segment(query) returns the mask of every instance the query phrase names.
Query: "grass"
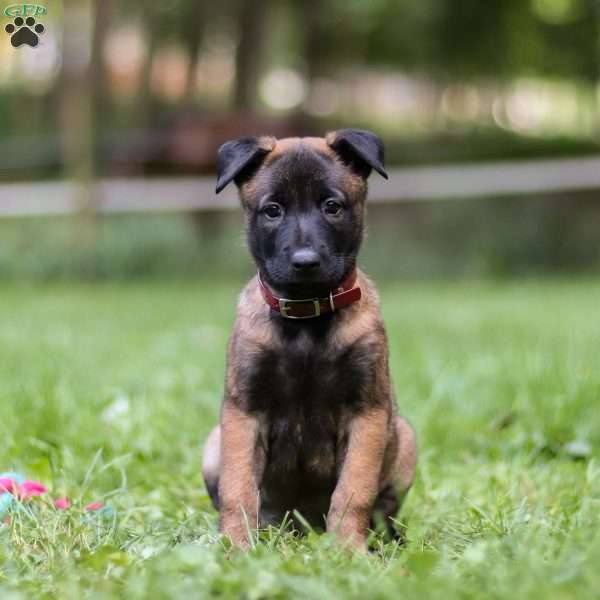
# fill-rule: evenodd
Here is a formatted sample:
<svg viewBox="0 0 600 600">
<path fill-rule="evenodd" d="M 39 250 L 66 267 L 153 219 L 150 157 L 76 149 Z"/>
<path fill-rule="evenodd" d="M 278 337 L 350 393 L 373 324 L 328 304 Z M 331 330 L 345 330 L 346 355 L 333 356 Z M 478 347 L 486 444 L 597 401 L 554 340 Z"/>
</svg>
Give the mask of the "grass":
<svg viewBox="0 0 600 600">
<path fill-rule="evenodd" d="M 408 545 L 403 549 L 375 538 L 376 551 L 369 556 L 350 556 L 324 536 L 295 537 L 284 528 L 265 532 L 249 554 L 232 553 L 217 534 L 216 520 L 200 478 L 201 443 L 218 417 L 227 340 L 238 284 L 156 283 L 96 285 L 68 284 L 42 286 L 6 285 L 0 288 L 0 470 L 16 469 L 49 485 L 48 497 L 13 513 L 10 524 L 0 524 L 0 597 L 10 599 L 242 597 L 247 598 L 594 598 L 600 588 L 600 438 L 598 344 L 600 339 L 599 284 L 588 280 L 501 284 L 471 283 L 381 286 L 391 346 L 391 366 L 402 412 L 417 426 L 421 450 L 418 478 L 401 517 L 408 527 Z M 84 513 L 82 506 L 94 500 L 102 500 L 116 510 L 109 516 Z M 70 511 L 56 512 L 48 498 L 70 495 L 74 505 Z"/>
</svg>

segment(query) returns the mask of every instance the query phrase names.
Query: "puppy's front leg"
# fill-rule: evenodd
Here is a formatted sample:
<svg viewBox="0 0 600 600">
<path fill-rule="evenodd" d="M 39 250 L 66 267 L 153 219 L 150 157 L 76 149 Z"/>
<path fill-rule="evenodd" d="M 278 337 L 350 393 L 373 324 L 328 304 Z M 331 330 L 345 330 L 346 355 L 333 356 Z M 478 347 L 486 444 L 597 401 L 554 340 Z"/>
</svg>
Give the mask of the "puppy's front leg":
<svg viewBox="0 0 600 600">
<path fill-rule="evenodd" d="M 327 531 L 336 534 L 342 541 L 362 550 L 366 549 L 367 532 L 373 504 L 377 496 L 380 476 L 387 440 L 388 412 L 380 407 L 353 418 L 351 423 L 347 451 L 336 487 L 333 494 L 327 520 Z"/>
<path fill-rule="evenodd" d="M 257 418 L 246 413 L 232 403 L 225 401 L 221 418 L 221 469 L 219 483 L 220 521 L 220 532 L 229 537 L 235 545 L 244 548 L 249 548 L 249 529 L 257 527 L 259 504 L 258 480 L 262 475 L 261 461 L 258 455 L 259 423 Z"/>
</svg>

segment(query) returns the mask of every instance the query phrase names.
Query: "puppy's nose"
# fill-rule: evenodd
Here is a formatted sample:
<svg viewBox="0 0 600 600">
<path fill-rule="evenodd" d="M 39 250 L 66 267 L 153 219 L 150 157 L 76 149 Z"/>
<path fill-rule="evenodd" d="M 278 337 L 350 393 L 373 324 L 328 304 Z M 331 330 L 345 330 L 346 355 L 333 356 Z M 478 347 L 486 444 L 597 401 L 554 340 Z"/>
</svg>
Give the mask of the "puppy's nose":
<svg viewBox="0 0 600 600">
<path fill-rule="evenodd" d="M 308 271 L 316 269 L 320 263 L 320 259 L 317 252 L 309 248 L 304 248 L 294 252 L 291 257 L 291 262 L 294 269 L 298 271 Z"/>
</svg>

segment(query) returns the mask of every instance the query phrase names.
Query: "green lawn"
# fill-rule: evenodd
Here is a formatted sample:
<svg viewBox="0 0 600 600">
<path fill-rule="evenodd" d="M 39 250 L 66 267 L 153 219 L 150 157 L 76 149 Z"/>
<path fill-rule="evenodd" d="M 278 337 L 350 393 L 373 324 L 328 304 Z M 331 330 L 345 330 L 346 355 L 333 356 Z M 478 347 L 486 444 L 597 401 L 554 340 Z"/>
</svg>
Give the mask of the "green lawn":
<svg viewBox="0 0 600 600">
<path fill-rule="evenodd" d="M 375 540 L 379 550 L 368 556 L 350 556 L 316 533 L 300 540 L 283 531 L 268 530 L 249 554 L 231 553 L 216 532 L 216 521 L 200 477 L 200 445 L 217 418 L 222 386 L 226 341 L 239 285 L 180 284 L 0 286 L 0 471 L 16 469 L 50 487 L 47 497 L 13 513 L 9 524 L 0 524 L 0 598 L 194 598 L 206 596 L 257 598 L 560 598 L 597 598 L 600 593 L 600 284 L 589 281 L 539 283 L 479 284 L 465 283 L 382 286 L 382 298 L 391 344 L 391 365 L 401 408 L 418 430 L 421 454 L 417 480 L 401 518 L 408 526 L 408 544 L 404 549 Z M 113 516 L 83 512 L 82 505 L 100 499 L 115 509 Z M 55 511 L 49 499 L 69 495 L 75 504 L 70 511 Z"/>
</svg>

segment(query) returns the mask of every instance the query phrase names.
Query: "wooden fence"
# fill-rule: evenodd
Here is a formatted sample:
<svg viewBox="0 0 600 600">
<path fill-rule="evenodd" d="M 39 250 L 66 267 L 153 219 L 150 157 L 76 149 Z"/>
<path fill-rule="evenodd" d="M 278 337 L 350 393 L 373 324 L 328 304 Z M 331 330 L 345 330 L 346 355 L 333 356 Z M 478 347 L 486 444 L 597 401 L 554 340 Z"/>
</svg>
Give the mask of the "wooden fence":
<svg viewBox="0 0 600 600">
<path fill-rule="evenodd" d="M 390 171 L 390 180 L 384 181 L 375 174 L 370 180 L 370 202 L 426 201 L 492 197 L 588 190 L 600 190 L 600 156 L 583 158 L 561 159 L 396 168 Z M 97 199 L 96 210 L 101 213 L 169 212 L 207 211 L 238 208 L 238 202 L 234 185 L 217 197 L 214 192 L 215 177 L 174 177 L 170 178 L 109 178 L 95 181 L 94 194 Z M 14 217 L 73 214 L 79 210 L 77 202 L 77 184 L 67 181 L 40 182 L 0 184 L 0 217 Z"/>
</svg>

